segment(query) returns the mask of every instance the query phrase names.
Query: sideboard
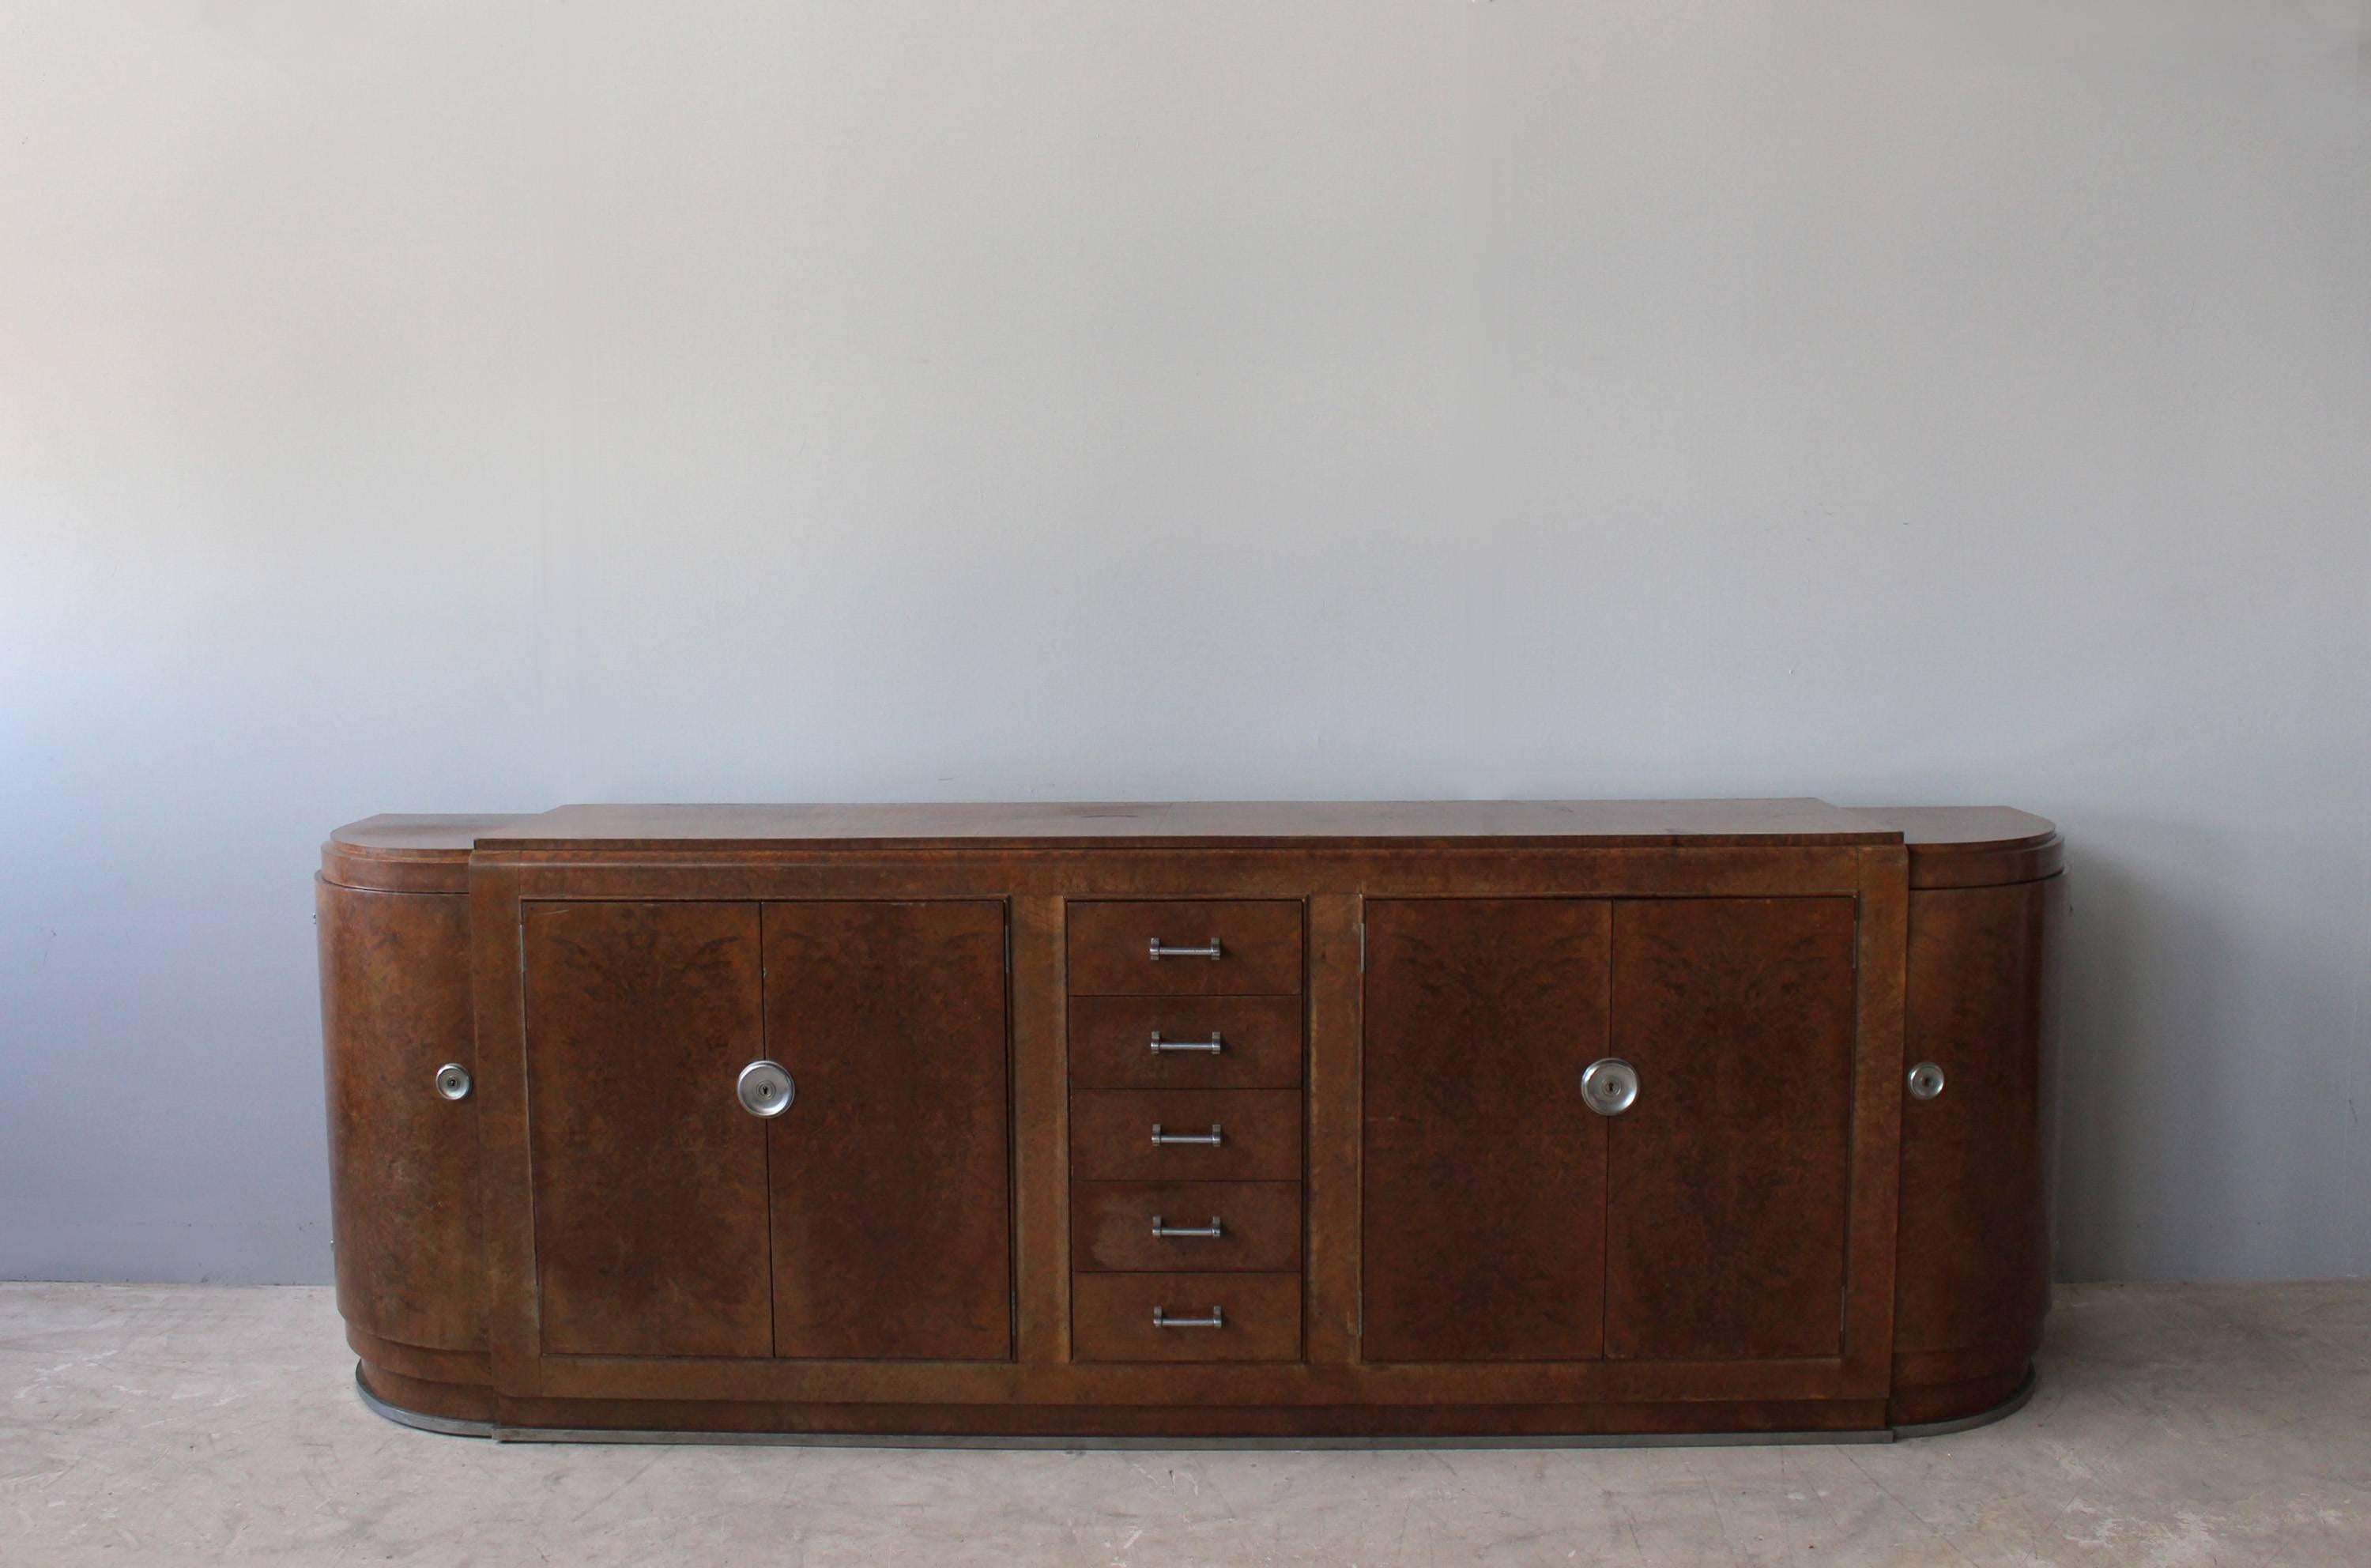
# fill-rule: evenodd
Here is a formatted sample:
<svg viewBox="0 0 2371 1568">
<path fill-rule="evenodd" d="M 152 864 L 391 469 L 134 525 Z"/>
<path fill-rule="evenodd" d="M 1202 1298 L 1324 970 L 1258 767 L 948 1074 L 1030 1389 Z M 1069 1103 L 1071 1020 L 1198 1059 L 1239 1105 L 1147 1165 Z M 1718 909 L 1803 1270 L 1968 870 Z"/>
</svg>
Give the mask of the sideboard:
<svg viewBox="0 0 2371 1568">
<path fill-rule="evenodd" d="M 2023 1399 L 2046 1309 L 2061 840 L 2047 821 L 2001 808 L 1842 809 L 1811 800 L 1703 801 L 568 807 L 520 817 L 376 816 L 337 830 L 325 847 L 318 896 L 338 1299 L 366 1399 L 411 1424 L 514 1439 L 694 1434 L 840 1441 L 1648 1441 L 1735 1435 L 1877 1439 L 1984 1420 Z"/>
</svg>

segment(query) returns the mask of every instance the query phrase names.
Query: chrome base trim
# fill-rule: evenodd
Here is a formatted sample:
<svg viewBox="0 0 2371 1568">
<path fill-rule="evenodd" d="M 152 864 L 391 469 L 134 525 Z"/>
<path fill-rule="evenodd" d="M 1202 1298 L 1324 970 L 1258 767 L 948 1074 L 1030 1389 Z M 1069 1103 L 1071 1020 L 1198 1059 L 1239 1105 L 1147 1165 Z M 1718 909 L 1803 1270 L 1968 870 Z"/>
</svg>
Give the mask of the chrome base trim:
<svg viewBox="0 0 2371 1568">
<path fill-rule="evenodd" d="M 1894 1440 L 1889 1429 L 1770 1433 L 1406 1435 L 1221 1436 L 850 1434 L 687 1432 L 503 1427 L 493 1433 L 498 1441 L 674 1445 L 682 1444 L 872 1448 L 1081 1451 L 1240 1451 L 1618 1448 L 1884 1444 Z"/>
<path fill-rule="evenodd" d="M 364 1404 L 376 1413 L 397 1424 L 442 1435 L 483 1438 L 498 1435 L 495 1423 L 438 1416 L 411 1411 L 382 1400 L 366 1386 L 358 1362 L 354 1375 L 355 1386 Z"/>
<path fill-rule="evenodd" d="M 2034 1366 L 2029 1366 L 2025 1378 L 2016 1390 L 1996 1405 L 1971 1415 L 1944 1421 L 1900 1425 L 1891 1430 L 1896 1439 L 1914 1439 L 1948 1435 L 1991 1424 L 2018 1412 L 2030 1401 L 2036 1389 L 2037 1376 Z"/>
<path fill-rule="evenodd" d="M 2031 1367 L 2018 1389 L 2002 1402 L 1974 1415 L 1946 1421 L 1873 1429 L 1830 1431 L 1546 1435 L 1215 1436 L 723 1432 L 596 1428 L 526 1427 L 420 1413 L 388 1403 L 369 1390 L 357 1366 L 354 1384 L 364 1406 L 389 1421 L 426 1432 L 511 1443 L 744 1446 L 909 1449 L 1184 1451 L 1635 1448 L 1868 1445 L 1951 1435 L 1992 1424 L 2022 1409 L 2033 1395 L 2037 1378 Z"/>
</svg>

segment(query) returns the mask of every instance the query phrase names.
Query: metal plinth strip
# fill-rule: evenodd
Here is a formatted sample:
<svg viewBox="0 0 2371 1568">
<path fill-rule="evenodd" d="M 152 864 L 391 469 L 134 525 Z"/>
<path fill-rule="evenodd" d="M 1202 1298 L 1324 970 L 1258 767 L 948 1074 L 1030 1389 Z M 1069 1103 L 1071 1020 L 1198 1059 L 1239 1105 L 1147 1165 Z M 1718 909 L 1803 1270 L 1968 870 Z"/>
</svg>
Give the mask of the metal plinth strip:
<svg viewBox="0 0 2371 1568">
<path fill-rule="evenodd" d="M 363 1402 L 376 1413 L 398 1424 L 422 1430 L 450 1435 L 476 1437 L 492 1437 L 496 1432 L 495 1423 L 438 1416 L 410 1411 L 382 1400 L 372 1391 L 363 1378 L 361 1366 L 358 1362 L 353 1379 Z"/>
<path fill-rule="evenodd" d="M 1894 1436 L 1904 1440 L 1948 1435 L 1989 1424 L 2020 1411 L 2032 1398 L 2036 1386 L 2036 1371 L 2030 1366 L 2025 1378 L 2008 1397 L 1995 1406 L 1969 1416 L 1937 1422 L 1899 1425 L 1891 1429 Z"/>
<path fill-rule="evenodd" d="M 731 1432 L 508 1426 L 496 1423 L 430 1415 L 406 1410 L 376 1397 L 364 1382 L 358 1364 L 354 1381 L 363 1402 L 376 1414 L 406 1426 L 446 1435 L 489 1438 L 506 1443 L 741 1446 L 913 1449 L 1186 1451 L 1637 1448 L 1880 1444 L 1960 1433 L 1997 1421 L 2023 1408 L 2035 1390 L 2032 1370 L 2013 1394 L 1989 1410 L 1955 1420 L 1866 1430 L 1829 1431 L 1548 1435 L 1209 1436 Z"/>
</svg>

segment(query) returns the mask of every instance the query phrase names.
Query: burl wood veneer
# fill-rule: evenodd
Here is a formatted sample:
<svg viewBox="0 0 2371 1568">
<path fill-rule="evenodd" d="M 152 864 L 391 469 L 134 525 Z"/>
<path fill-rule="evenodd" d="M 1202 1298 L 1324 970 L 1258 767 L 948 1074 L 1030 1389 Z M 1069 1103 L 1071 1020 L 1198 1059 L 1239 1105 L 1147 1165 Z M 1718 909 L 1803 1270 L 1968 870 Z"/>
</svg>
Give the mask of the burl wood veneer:
<svg viewBox="0 0 2371 1568">
<path fill-rule="evenodd" d="M 318 890 L 339 1297 L 365 1394 L 399 1420 L 511 1438 L 672 1432 L 950 1440 L 1650 1440 L 1722 1433 L 1880 1437 L 1997 1414 L 2022 1397 L 2048 1303 L 2051 1101 L 2063 852 L 2049 823 L 2004 808 L 1843 810 L 1815 801 L 1037 806 L 572 807 L 520 817 L 375 817 L 332 835 Z"/>
</svg>

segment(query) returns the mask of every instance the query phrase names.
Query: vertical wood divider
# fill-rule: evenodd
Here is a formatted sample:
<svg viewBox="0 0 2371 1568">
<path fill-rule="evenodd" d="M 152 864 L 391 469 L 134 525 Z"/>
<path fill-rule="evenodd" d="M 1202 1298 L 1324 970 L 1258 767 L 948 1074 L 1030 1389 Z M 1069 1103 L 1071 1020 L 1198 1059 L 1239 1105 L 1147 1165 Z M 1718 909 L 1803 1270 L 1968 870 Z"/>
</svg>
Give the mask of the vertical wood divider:
<svg viewBox="0 0 2371 1568">
<path fill-rule="evenodd" d="M 534 1396 L 541 1391 L 539 1305 L 534 1251 L 521 944 L 520 867 L 514 857 L 477 852 L 469 861 L 468 888 L 477 1069 L 474 1085 L 480 1147 L 480 1204 L 486 1258 L 487 1320 L 493 1382 L 501 1396 Z"/>
<path fill-rule="evenodd" d="M 1359 1360 L 1359 1323 L 1360 1147 L 1362 1128 L 1360 922 L 1364 900 L 1358 894 L 1319 894 L 1309 899 L 1306 1203 L 1307 1246 L 1306 1355 L 1313 1366 L 1348 1366 Z"/>
<path fill-rule="evenodd" d="M 1058 1365 L 1071 1359 L 1070 1273 L 1069 1252 L 1067 1028 L 1064 899 L 1052 896 L 1020 896 L 1012 900 L 1015 1216 L 1015 1256 L 1019 1358 L 1024 1366 Z"/>
<path fill-rule="evenodd" d="M 1852 1140 L 1851 1206 L 1844 1325 L 1842 1395 L 1846 1398 L 1881 1398 L 1890 1393 L 1900 1190 L 1900 1146 L 1904 1073 L 1909 902 L 1908 850 L 1898 845 L 1860 850 L 1857 1027 Z"/>
</svg>

